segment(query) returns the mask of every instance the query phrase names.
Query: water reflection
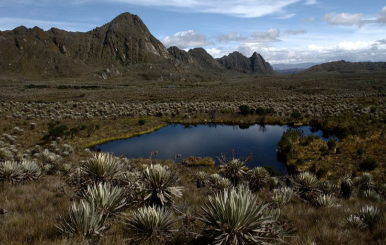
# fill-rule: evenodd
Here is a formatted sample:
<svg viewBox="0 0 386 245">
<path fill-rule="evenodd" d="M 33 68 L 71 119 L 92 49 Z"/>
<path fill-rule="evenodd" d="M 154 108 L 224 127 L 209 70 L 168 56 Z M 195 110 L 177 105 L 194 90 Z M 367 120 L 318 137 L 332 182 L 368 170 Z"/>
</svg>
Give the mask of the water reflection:
<svg viewBox="0 0 386 245">
<path fill-rule="evenodd" d="M 124 155 L 129 158 L 147 158 L 151 152 L 158 151 L 157 155 L 152 157 L 159 159 L 174 159 L 176 154 L 181 154 L 177 161 L 181 162 L 183 158 L 191 156 L 204 157 L 209 156 L 213 158 L 217 161 L 216 157 L 224 153 L 230 157 L 233 148 L 235 151 L 235 157 L 245 157 L 252 153 L 254 158 L 248 165 L 249 167 L 262 166 L 270 166 L 282 174 L 287 174 L 287 169 L 283 162 L 277 158 L 276 149 L 278 143 L 283 133 L 289 126 L 267 125 L 218 125 L 214 124 L 196 125 L 187 125 L 173 124 L 152 133 L 122 140 L 113 141 L 93 147 L 93 150 L 100 149 L 105 152 L 111 152 L 116 155 Z M 305 136 L 312 134 L 323 138 L 322 131 L 315 131 L 309 126 L 297 128 L 302 130 Z"/>
</svg>

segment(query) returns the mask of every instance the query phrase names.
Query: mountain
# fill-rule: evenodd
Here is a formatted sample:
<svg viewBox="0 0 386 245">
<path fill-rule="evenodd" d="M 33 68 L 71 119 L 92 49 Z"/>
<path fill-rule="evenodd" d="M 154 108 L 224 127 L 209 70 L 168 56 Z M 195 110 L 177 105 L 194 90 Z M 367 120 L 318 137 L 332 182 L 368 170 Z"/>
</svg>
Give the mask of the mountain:
<svg viewBox="0 0 386 245">
<path fill-rule="evenodd" d="M 236 51 L 226 56 L 224 56 L 221 58 L 216 59 L 219 64 L 227 69 L 245 71 L 243 72 L 251 73 L 255 73 L 265 75 L 270 75 L 274 74 L 274 73 L 273 69 L 269 63 L 265 61 L 263 57 L 255 52 L 253 54 L 250 58 L 248 58 Z"/>
<path fill-rule="evenodd" d="M 72 77 L 108 79 L 118 77 L 126 77 L 131 79 L 162 80 L 194 81 L 201 80 L 220 80 L 225 69 L 224 66 L 236 70 L 244 70 L 260 74 L 273 74 L 272 67 L 258 54 L 254 53 L 249 59 L 236 52 L 217 61 L 202 48 L 191 49 L 187 52 L 176 47 L 165 48 L 163 44 L 152 35 L 139 16 L 128 13 L 123 13 L 108 23 L 87 32 L 70 32 L 55 28 L 45 31 L 38 27 L 28 28 L 21 26 L 10 31 L 0 31 L 0 76 L 9 78 L 28 79 L 50 79 Z"/>
<path fill-rule="evenodd" d="M 310 68 L 302 72 L 302 74 L 317 74 L 321 73 L 326 74 L 330 73 L 331 74 L 339 74 L 362 73 L 386 73 L 386 62 L 348 62 L 341 60 L 343 61 L 338 61 L 325 63 L 318 65 L 313 66 Z"/>
<path fill-rule="evenodd" d="M 173 46 L 168 49 L 170 54 L 176 59 L 176 67 L 181 67 L 185 69 L 185 70 L 194 69 L 202 71 L 203 70 L 220 70 L 221 68 L 219 64 L 216 61 L 205 49 L 201 48 L 197 48 L 191 49 L 187 52 L 178 48 L 178 47 Z"/>
<path fill-rule="evenodd" d="M 79 32 L 69 32 L 55 28 L 45 31 L 37 27 L 30 29 L 23 27 L 19 27 L 11 31 L 0 32 L 0 70 L 3 75 L 5 73 L 10 74 L 14 73 L 18 74 L 43 76 L 76 76 L 86 72 L 109 68 L 116 66 L 126 66 L 139 63 L 154 62 L 171 58 L 165 47 L 152 35 L 139 17 L 128 13 L 123 13 L 109 23 L 88 32 L 83 33 Z"/>
</svg>

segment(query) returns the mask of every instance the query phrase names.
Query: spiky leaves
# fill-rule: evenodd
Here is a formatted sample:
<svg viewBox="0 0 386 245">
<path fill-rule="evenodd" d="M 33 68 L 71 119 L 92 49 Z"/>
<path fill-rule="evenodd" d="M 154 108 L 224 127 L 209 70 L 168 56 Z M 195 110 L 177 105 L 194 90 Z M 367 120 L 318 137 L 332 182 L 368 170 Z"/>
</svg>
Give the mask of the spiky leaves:
<svg viewBox="0 0 386 245">
<path fill-rule="evenodd" d="M 225 161 L 221 164 L 219 173 L 224 177 L 229 179 L 236 187 L 240 181 L 247 175 L 246 161 L 242 161 L 241 159 L 233 159 Z"/>
<path fill-rule="evenodd" d="M 119 212 L 122 208 L 126 206 L 127 202 L 126 201 L 125 194 L 122 188 L 112 186 L 108 183 L 100 183 L 92 186 L 88 186 L 86 191 L 84 192 L 83 197 L 89 202 L 94 203 L 96 208 L 104 213 L 115 213 Z"/>
<path fill-rule="evenodd" d="M 212 174 L 209 178 L 210 187 L 214 192 L 219 191 L 233 187 L 233 186 L 229 179 L 223 177 L 218 174 Z"/>
<path fill-rule="evenodd" d="M 376 224 L 378 223 L 381 218 L 381 213 L 379 209 L 377 207 L 373 206 L 363 206 L 357 214 L 351 215 L 350 216 L 346 218 L 346 222 L 352 226 L 358 228 L 363 229 L 368 227 L 372 228 Z"/>
<path fill-rule="evenodd" d="M 173 224 L 179 219 L 172 218 L 172 213 L 164 208 L 156 207 L 144 207 L 140 208 L 131 215 L 127 220 L 127 227 L 131 234 L 132 239 L 135 241 L 145 241 L 151 243 L 156 240 L 159 242 L 166 242 L 170 236 L 172 232 L 177 231 L 177 230 L 173 228 Z"/>
<path fill-rule="evenodd" d="M 181 197 L 183 187 L 178 187 L 174 186 L 178 179 L 178 175 L 172 170 L 166 166 L 163 166 L 159 164 L 154 165 L 152 164 L 143 171 L 142 177 L 144 184 L 144 191 L 145 195 L 144 199 L 148 204 L 162 206 L 173 203 L 173 197 Z"/>
<path fill-rule="evenodd" d="M 299 191 L 300 197 L 306 200 L 311 202 L 312 201 L 318 196 L 322 193 L 319 187 L 319 181 L 317 177 L 313 174 L 309 172 L 304 172 L 294 177 L 295 185 Z"/>
<path fill-rule="evenodd" d="M 24 172 L 24 179 L 29 181 L 36 180 L 37 180 L 42 177 L 43 174 L 42 171 L 41 167 L 35 162 L 31 161 L 22 161 L 21 164 L 23 168 Z"/>
<path fill-rule="evenodd" d="M 198 188 L 205 187 L 205 186 L 208 181 L 208 177 L 209 177 L 207 173 L 202 171 L 198 171 L 200 172 L 195 173 L 193 177 L 196 182 L 197 189 Z"/>
<path fill-rule="evenodd" d="M 377 207 L 373 206 L 365 206 L 361 208 L 357 215 L 362 219 L 365 224 L 371 228 L 372 227 L 377 223 L 378 223 L 381 218 L 381 213 L 379 209 Z"/>
<path fill-rule="evenodd" d="M 328 207 L 328 208 L 332 207 L 336 205 L 336 198 L 333 196 L 328 194 L 324 194 L 317 197 L 316 202 L 319 207 Z"/>
<path fill-rule="evenodd" d="M 61 216 L 60 218 L 61 220 L 59 225 L 56 225 L 60 232 L 64 234 L 69 234 L 87 237 L 87 238 L 95 236 L 102 236 L 102 233 L 109 229 L 103 224 L 108 216 L 104 215 L 96 210 L 94 203 L 90 203 L 86 201 L 82 200 L 79 205 L 73 204 L 69 210 L 69 217 L 65 218 Z"/>
<path fill-rule="evenodd" d="M 221 192 L 209 197 L 209 201 L 202 209 L 204 213 L 198 218 L 208 226 L 203 230 L 203 235 L 214 239 L 213 244 L 225 245 L 228 244 L 263 244 L 270 241 L 280 240 L 287 233 L 277 230 L 274 231 L 270 228 L 275 227 L 276 221 L 274 217 L 270 216 L 266 209 L 267 205 L 258 204 L 257 196 L 253 195 L 247 187 L 240 186 L 236 188 L 225 189 Z"/>
<path fill-rule="evenodd" d="M 112 181 L 118 179 L 123 176 L 126 169 L 124 165 L 115 159 L 113 155 L 106 153 L 98 153 L 100 154 L 95 154 L 89 159 L 86 162 L 81 168 L 82 171 L 86 179 L 90 180 L 96 183 Z"/>
<path fill-rule="evenodd" d="M 284 187 L 279 189 L 274 189 L 272 195 L 272 200 L 279 208 L 283 208 L 286 204 L 290 203 L 295 196 L 295 193 L 293 189 L 288 187 Z"/>
<path fill-rule="evenodd" d="M 264 186 L 268 181 L 270 176 L 268 171 L 265 168 L 261 167 L 256 167 L 249 171 L 250 176 L 249 185 L 250 189 L 254 191 L 258 191 L 264 187 Z"/>
<path fill-rule="evenodd" d="M 8 182 L 14 184 L 23 180 L 25 173 L 23 167 L 19 162 L 13 161 L 6 161 L 4 162 L 0 162 L 0 181 L 4 182 Z"/>
<path fill-rule="evenodd" d="M 354 179 L 354 184 L 357 188 L 360 193 L 368 190 L 372 190 L 374 188 L 375 184 L 373 180 L 373 176 L 369 173 L 364 173 L 363 175 Z"/>
</svg>

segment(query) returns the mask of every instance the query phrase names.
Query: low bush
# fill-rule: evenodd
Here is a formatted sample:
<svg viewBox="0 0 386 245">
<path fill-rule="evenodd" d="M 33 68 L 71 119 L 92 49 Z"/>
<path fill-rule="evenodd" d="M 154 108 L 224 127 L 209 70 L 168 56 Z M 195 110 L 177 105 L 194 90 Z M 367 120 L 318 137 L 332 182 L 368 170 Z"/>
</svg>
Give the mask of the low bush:
<svg viewBox="0 0 386 245">
<path fill-rule="evenodd" d="M 363 171 L 371 171 L 375 169 L 380 165 L 378 163 L 375 159 L 368 157 L 362 161 L 359 165 L 359 168 Z"/>
</svg>

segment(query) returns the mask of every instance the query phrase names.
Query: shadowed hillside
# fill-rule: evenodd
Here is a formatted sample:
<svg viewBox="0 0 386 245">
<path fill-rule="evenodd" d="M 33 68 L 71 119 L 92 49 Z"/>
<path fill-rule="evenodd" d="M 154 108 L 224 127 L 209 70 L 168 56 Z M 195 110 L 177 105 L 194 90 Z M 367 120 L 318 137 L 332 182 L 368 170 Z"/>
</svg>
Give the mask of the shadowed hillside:
<svg viewBox="0 0 386 245">
<path fill-rule="evenodd" d="M 343 61 L 338 61 L 320 64 L 321 65 L 316 65 L 304 71 L 303 74 L 312 74 L 319 73 L 317 74 L 330 73 L 338 74 L 353 73 L 372 73 L 376 72 L 377 73 L 381 72 L 382 73 L 386 72 L 386 62 L 348 62 L 341 60 Z"/>
</svg>

